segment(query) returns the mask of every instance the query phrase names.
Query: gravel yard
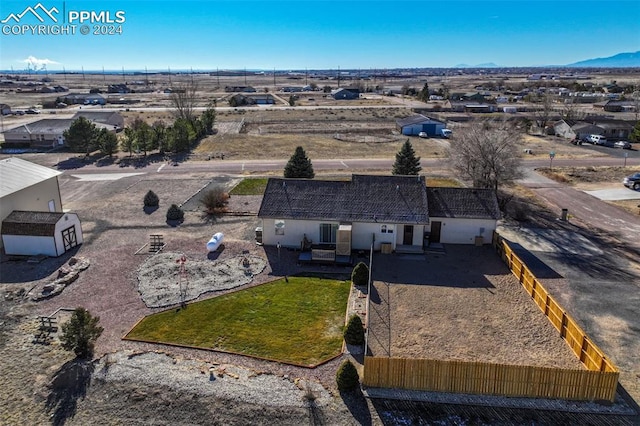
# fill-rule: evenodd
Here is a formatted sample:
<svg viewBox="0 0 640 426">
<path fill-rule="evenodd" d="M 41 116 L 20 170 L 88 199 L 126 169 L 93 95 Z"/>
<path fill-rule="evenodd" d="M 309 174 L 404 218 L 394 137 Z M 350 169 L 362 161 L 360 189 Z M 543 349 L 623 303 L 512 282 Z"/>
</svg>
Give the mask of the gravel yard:
<svg viewBox="0 0 640 426">
<path fill-rule="evenodd" d="M 447 254 L 427 254 L 426 260 L 415 260 L 399 256 L 379 255 L 374 262 L 374 288 L 372 292 L 370 327 L 370 348 L 375 356 L 408 357 L 487 362 L 562 368 L 583 369 L 581 363 L 536 306 L 491 247 L 446 246 Z"/>
</svg>

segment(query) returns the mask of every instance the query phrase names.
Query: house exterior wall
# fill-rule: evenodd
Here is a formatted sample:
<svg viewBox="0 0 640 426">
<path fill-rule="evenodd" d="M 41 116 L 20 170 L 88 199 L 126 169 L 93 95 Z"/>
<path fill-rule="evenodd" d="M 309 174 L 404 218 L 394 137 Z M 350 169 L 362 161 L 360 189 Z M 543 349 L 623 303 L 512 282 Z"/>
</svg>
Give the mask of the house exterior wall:
<svg viewBox="0 0 640 426">
<path fill-rule="evenodd" d="M 56 242 L 54 237 L 34 236 L 28 236 L 2 235 L 2 241 L 5 249 L 5 253 L 9 255 L 45 255 L 53 257 L 57 257 Z"/>
<path fill-rule="evenodd" d="M 446 218 L 436 218 L 434 217 L 430 220 L 442 222 L 441 229 L 440 242 L 446 244 L 474 244 L 476 236 L 484 236 L 484 244 L 490 244 L 492 239 L 493 232 L 496 227 L 496 220 L 490 219 L 468 219 Z"/>
<path fill-rule="evenodd" d="M 418 246 L 422 247 L 424 243 L 424 230 L 425 226 L 423 225 L 415 224 L 413 231 L 413 238 L 411 246 Z M 403 245 L 404 239 L 404 225 L 397 225 L 397 226 L 394 249 L 395 249 L 396 245 Z"/>
<path fill-rule="evenodd" d="M 34 147 L 53 147 L 64 144 L 64 140 L 62 132 L 36 132 L 29 134 L 23 131 L 12 132 L 9 130 L 4 133 L 5 139 L 5 143 L 17 144 Z M 18 128 L 22 130 L 22 127 Z"/>
<path fill-rule="evenodd" d="M 556 135 L 559 136 L 569 139 L 574 139 L 576 135 L 570 126 L 565 122 L 560 122 L 562 123 L 559 123 L 554 126 L 554 130 Z"/>
<path fill-rule="evenodd" d="M 318 244 L 320 240 L 320 224 L 340 224 L 334 221 L 312 221 L 285 219 L 284 234 L 276 236 L 275 219 L 266 218 L 262 219 L 263 232 L 263 245 L 274 246 L 279 243 L 283 247 L 299 248 L 305 234 L 314 244 Z M 403 229 L 402 225 L 396 225 L 388 223 L 357 223 L 352 223 L 352 250 L 369 250 L 371 246 L 371 238 L 375 235 L 374 250 L 380 250 L 380 243 L 391 243 L 394 249 L 397 244 L 402 244 L 402 234 L 398 243 L 397 236 Z M 424 225 L 414 225 L 413 245 L 422 245 L 424 230 Z M 382 232 L 384 224 L 387 232 Z M 388 232 L 391 228 L 392 232 Z"/>
</svg>

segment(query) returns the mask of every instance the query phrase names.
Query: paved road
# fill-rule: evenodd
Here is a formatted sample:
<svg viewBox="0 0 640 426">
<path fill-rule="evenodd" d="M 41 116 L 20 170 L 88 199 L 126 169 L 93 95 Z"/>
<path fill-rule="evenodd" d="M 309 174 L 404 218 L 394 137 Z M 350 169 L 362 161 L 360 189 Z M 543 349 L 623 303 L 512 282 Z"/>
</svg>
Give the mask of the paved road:
<svg viewBox="0 0 640 426">
<path fill-rule="evenodd" d="M 167 166 L 161 167 L 167 163 L 153 163 L 140 167 L 135 168 L 136 172 L 184 173 L 189 172 L 206 172 L 241 175 L 248 173 L 266 173 L 283 170 L 287 160 L 283 159 L 268 159 L 266 160 L 227 160 L 193 161 L 181 162 L 177 167 Z M 315 171 L 333 171 L 347 173 L 354 171 L 390 171 L 394 162 L 393 158 L 363 159 L 313 159 L 313 166 Z M 73 173 L 119 173 L 132 171 L 133 167 L 129 167 L 84 165 L 74 168 L 74 164 L 66 164 L 62 163 L 68 154 L 60 154 L 58 161 L 62 170 L 73 168 Z M 604 157 L 592 158 L 568 159 L 559 160 L 557 166 L 605 166 L 618 165 L 620 159 Z M 440 169 L 445 166 L 447 159 L 421 159 L 421 164 L 425 173 L 430 169 Z M 538 167 L 548 167 L 548 161 L 540 159 L 524 160 L 525 170 L 531 170 Z M 627 163 L 628 167 L 640 165 L 640 158 L 630 158 Z"/>
</svg>

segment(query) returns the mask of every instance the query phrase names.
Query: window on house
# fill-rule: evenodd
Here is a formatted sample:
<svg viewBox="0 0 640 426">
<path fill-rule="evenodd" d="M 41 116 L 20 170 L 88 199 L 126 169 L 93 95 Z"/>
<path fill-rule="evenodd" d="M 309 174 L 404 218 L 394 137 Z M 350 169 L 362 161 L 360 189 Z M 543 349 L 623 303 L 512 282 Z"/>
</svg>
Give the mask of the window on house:
<svg viewBox="0 0 640 426">
<path fill-rule="evenodd" d="M 283 220 L 275 220 L 275 235 L 283 235 L 285 234 L 284 229 L 285 231 L 285 221 Z"/>
<path fill-rule="evenodd" d="M 387 233 L 387 225 L 381 225 L 381 233 Z"/>
<path fill-rule="evenodd" d="M 320 237 L 319 239 L 320 243 L 328 244 L 332 244 L 336 242 L 336 237 L 338 226 L 337 224 L 320 224 Z"/>
</svg>

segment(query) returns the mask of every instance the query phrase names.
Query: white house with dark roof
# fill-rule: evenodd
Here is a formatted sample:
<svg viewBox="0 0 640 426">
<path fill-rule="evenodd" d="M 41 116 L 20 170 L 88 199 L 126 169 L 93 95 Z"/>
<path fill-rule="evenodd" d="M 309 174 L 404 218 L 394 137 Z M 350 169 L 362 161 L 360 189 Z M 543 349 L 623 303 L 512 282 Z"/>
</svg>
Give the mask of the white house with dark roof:
<svg viewBox="0 0 640 426">
<path fill-rule="evenodd" d="M 374 250 L 389 249 L 397 251 L 419 252 L 430 243 L 472 244 L 477 243 L 490 243 L 497 220 L 501 217 L 495 191 L 486 189 L 460 188 L 427 188 L 424 177 L 404 176 L 353 175 L 351 181 L 335 181 L 271 178 L 268 182 L 258 216 L 262 221 L 262 244 L 299 248 L 305 238 L 315 244 L 336 246 L 336 250 L 346 253 L 352 250 L 368 250 L 374 241 Z M 340 244 L 349 241 L 349 246 L 340 250 Z"/>
<path fill-rule="evenodd" d="M 351 181 L 337 181 L 270 178 L 267 185 L 258 215 L 263 224 L 263 244 L 268 245 L 280 245 L 288 247 L 299 247 L 305 236 L 315 244 L 335 245 L 338 241 L 338 231 L 341 225 L 345 235 L 350 234 L 350 250 L 368 250 L 375 238 L 374 249 L 379 250 L 382 243 L 390 244 L 393 249 L 403 246 L 422 248 L 425 228 L 428 224 L 427 198 L 424 178 L 399 176 L 377 176 L 353 175 Z"/>
</svg>

